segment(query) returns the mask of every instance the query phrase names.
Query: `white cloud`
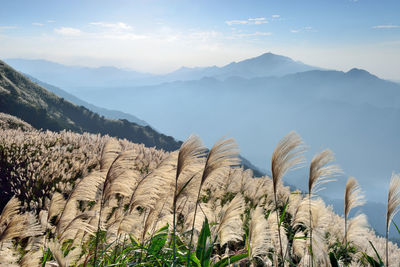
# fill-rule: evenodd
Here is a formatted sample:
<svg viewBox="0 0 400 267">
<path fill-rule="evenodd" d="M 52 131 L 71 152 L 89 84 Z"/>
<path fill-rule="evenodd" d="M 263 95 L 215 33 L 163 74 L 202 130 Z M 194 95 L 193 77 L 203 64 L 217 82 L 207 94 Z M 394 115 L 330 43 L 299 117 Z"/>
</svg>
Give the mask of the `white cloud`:
<svg viewBox="0 0 400 267">
<path fill-rule="evenodd" d="M 80 29 L 69 27 L 60 27 L 62 28 L 57 28 L 53 30 L 58 34 L 66 36 L 79 36 L 83 33 L 82 32 Z"/>
<path fill-rule="evenodd" d="M 57 21 L 53 20 L 47 20 L 48 23 L 55 23 Z"/>
<path fill-rule="evenodd" d="M 236 34 L 235 37 L 240 37 L 238 38 L 247 37 L 264 36 L 269 36 L 273 34 L 270 32 L 255 32 L 253 33 L 246 33 Z"/>
<path fill-rule="evenodd" d="M 259 24 L 263 24 L 269 22 L 265 19 L 267 18 L 250 18 L 248 19 L 249 23 L 250 24 L 254 24 L 258 25 Z"/>
<path fill-rule="evenodd" d="M 400 28 L 400 25 L 376 25 L 378 26 L 374 26 L 371 28 L 376 29 L 395 29 Z"/>
<path fill-rule="evenodd" d="M 32 25 L 37 26 L 44 26 L 44 24 L 36 22 L 33 22 Z"/>
<path fill-rule="evenodd" d="M 271 16 L 272 18 L 276 19 L 280 18 L 280 15 L 279 14 L 275 14 Z"/>
<path fill-rule="evenodd" d="M 244 24 L 248 24 L 248 21 L 246 20 L 233 20 L 229 21 L 224 22 L 230 26 L 233 25 Z"/>
<path fill-rule="evenodd" d="M 91 22 L 90 25 L 98 26 L 106 28 L 108 28 L 112 29 L 116 31 L 123 31 L 130 30 L 133 28 L 125 23 L 121 22 L 114 23 L 98 22 Z"/>
<path fill-rule="evenodd" d="M 122 34 L 106 34 L 94 35 L 95 37 L 100 38 L 110 39 L 121 40 L 139 40 L 148 38 L 148 36 L 144 35 L 137 34 L 131 33 L 124 33 Z"/>
<path fill-rule="evenodd" d="M 5 30 L 14 29 L 17 27 L 15 26 L 0 26 L 0 31 Z"/>
<path fill-rule="evenodd" d="M 299 29 L 294 29 L 290 30 L 291 33 L 295 33 L 306 32 L 315 32 L 317 31 L 312 28 L 313 27 L 308 26 L 307 27 L 303 27 Z"/>
<path fill-rule="evenodd" d="M 268 23 L 267 19 L 262 17 L 263 18 L 250 18 L 246 20 L 235 20 L 225 21 L 226 24 L 230 26 L 235 25 L 256 25 Z"/>
</svg>

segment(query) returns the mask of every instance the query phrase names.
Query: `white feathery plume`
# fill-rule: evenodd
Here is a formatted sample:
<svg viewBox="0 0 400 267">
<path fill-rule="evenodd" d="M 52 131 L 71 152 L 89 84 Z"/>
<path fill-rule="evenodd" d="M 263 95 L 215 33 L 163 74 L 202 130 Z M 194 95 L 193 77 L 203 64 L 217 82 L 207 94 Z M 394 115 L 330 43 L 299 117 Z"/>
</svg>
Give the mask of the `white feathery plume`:
<svg viewBox="0 0 400 267">
<path fill-rule="evenodd" d="M 251 261 L 256 258 L 259 258 L 264 261 L 264 259 L 267 253 L 268 248 L 272 248 L 272 244 L 268 234 L 268 225 L 265 216 L 263 207 L 256 207 L 256 209 L 252 211 L 251 216 L 249 227 L 249 260 Z"/>
<path fill-rule="evenodd" d="M 295 132 L 293 131 L 281 139 L 275 148 L 272 157 L 271 165 L 273 184 L 274 192 L 276 192 L 278 183 L 279 183 L 288 170 L 292 169 L 295 166 L 304 163 L 304 156 L 301 154 L 305 152 L 304 144 L 300 136 Z"/>
<path fill-rule="evenodd" d="M 108 170 L 115 159 L 119 154 L 122 150 L 120 142 L 113 138 L 110 138 L 107 143 L 104 145 L 100 162 L 100 170 L 104 172 Z"/>
<path fill-rule="evenodd" d="M 400 173 L 398 174 L 393 173 L 391 179 L 389 187 L 388 198 L 387 210 L 386 217 L 386 244 L 385 248 L 386 256 L 386 266 L 389 266 L 389 259 L 388 238 L 389 230 L 391 222 L 393 218 L 400 209 Z"/>
<path fill-rule="evenodd" d="M 357 181 L 354 177 L 349 177 L 349 178 L 346 184 L 345 193 L 344 209 L 345 223 L 345 231 L 344 242 L 347 247 L 347 240 L 348 216 L 351 210 L 352 209 L 365 203 L 364 195 L 362 194 L 361 189 Z"/>
<path fill-rule="evenodd" d="M 245 207 L 245 203 L 243 198 L 241 194 L 237 194 L 228 205 L 224 206 L 219 215 L 219 220 L 218 225 L 216 229 L 216 233 L 218 236 L 221 247 L 229 241 L 238 241 L 242 239 L 243 233 L 242 225 L 242 221 L 241 217 L 244 212 Z"/>
<path fill-rule="evenodd" d="M 78 205 L 77 201 L 81 200 L 84 201 L 94 201 L 98 200 L 99 196 L 99 191 L 101 186 L 104 182 L 106 173 L 102 172 L 95 172 L 97 171 L 91 173 L 87 176 L 82 179 L 74 188 L 65 204 L 63 211 L 57 224 L 56 230 L 58 234 L 61 234 L 66 226 L 78 215 Z"/>
<path fill-rule="evenodd" d="M 88 223 L 89 222 L 85 222 L 94 216 L 90 214 L 83 213 L 75 217 L 65 228 L 60 234 L 59 237 L 60 242 L 63 243 L 65 240 L 72 239 L 79 230 L 83 231 L 89 234 L 90 235 L 94 235 L 96 231 L 96 228 Z"/>
<path fill-rule="evenodd" d="M 136 150 L 127 150 L 129 151 L 122 152 L 114 161 L 108 170 L 107 177 L 105 181 L 104 190 L 104 199 L 107 201 L 112 195 L 119 194 L 125 197 L 130 196 L 134 188 L 138 182 L 141 176 L 140 171 L 136 170 L 135 161 L 138 155 Z"/>
<path fill-rule="evenodd" d="M 15 197 L 12 197 L 8 202 L 5 207 L 4 207 L 0 217 L 0 229 L 6 224 L 7 224 L 11 221 L 14 216 L 18 214 L 21 207 L 20 204 L 19 200 Z"/>
<path fill-rule="evenodd" d="M 363 246 L 365 242 L 365 236 L 368 230 L 368 225 L 367 218 L 365 214 L 359 214 L 348 221 L 347 237 L 347 241 L 350 242 L 359 247 Z"/>
<path fill-rule="evenodd" d="M 309 176 L 308 191 L 311 197 L 314 192 L 316 192 L 323 189 L 317 187 L 331 181 L 335 180 L 330 178 L 341 173 L 341 168 L 337 165 L 327 165 L 336 159 L 335 158 L 332 151 L 327 148 L 320 153 L 314 156 L 311 162 L 310 167 Z M 316 189 L 317 191 L 313 190 Z"/>
<path fill-rule="evenodd" d="M 300 164 L 304 162 L 304 157 L 302 154 L 305 150 L 303 141 L 299 135 L 296 132 L 292 131 L 279 141 L 279 142 L 275 148 L 272 156 L 271 165 L 273 188 L 275 207 L 276 223 L 279 224 L 278 204 L 277 199 L 277 191 L 278 185 L 281 181 L 282 177 L 286 174 L 287 171 L 291 169 L 295 166 Z M 280 255 L 282 261 L 283 259 L 283 246 L 282 242 L 281 231 L 279 227 L 277 227 L 279 241 Z"/>
<path fill-rule="evenodd" d="M 171 182 L 175 177 L 175 171 L 177 159 L 177 153 L 175 152 L 170 154 L 167 158 L 163 160 L 159 167 L 150 173 L 139 181 L 132 194 L 129 205 L 131 212 L 136 206 L 141 206 L 142 208 L 153 209 L 162 194 L 165 193 L 165 189 Z"/>
<path fill-rule="evenodd" d="M 62 212 L 63 212 L 64 206 L 65 208 L 66 201 L 61 193 L 55 192 L 52 197 L 50 202 L 47 219 L 47 222 L 49 222 L 52 217 L 57 216 Z"/>
</svg>

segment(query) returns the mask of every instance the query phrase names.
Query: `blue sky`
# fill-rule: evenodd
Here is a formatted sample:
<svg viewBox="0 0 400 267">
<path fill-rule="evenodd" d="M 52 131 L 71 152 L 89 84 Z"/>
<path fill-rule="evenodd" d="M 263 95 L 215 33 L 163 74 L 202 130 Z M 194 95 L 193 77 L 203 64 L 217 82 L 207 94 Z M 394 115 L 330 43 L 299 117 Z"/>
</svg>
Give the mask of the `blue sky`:
<svg viewBox="0 0 400 267">
<path fill-rule="evenodd" d="M 145 72 L 162 73 L 168 72 L 183 66 L 195 66 L 222 65 L 268 52 L 285 55 L 312 65 L 346 71 L 354 67 L 363 68 L 383 78 L 400 80 L 400 0 L 310 0 L 242 1 L 234 0 L 210 1 L 206 0 L 190 1 L 177 0 L 171 1 L 162 0 L 158 1 L 148 0 L 133 1 L 121 0 L 72 0 L 65 1 L 43 0 L 1 0 L 0 19 L 0 58 L 41 58 L 66 64 L 91 66 L 112 65 Z"/>
</svg>

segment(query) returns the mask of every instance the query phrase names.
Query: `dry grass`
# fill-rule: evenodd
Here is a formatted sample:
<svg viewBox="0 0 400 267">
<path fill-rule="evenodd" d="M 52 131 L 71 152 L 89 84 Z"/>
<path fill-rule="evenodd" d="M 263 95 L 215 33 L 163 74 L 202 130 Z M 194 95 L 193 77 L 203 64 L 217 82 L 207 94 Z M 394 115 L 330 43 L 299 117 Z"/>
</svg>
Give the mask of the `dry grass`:
<svg viewBox="0 0 400 267">
<path fill-rule="evenodd" d="M 0 219 L 1 261 L 22 266 L 35 265 L 42 257 L 41 249 L 50 248 L 59 266 L 82 266 L 89 254 L 89 248 L 99 221 L 106 238 L 99 243 L 99 248 L 124 246 L 124 241 L 130 235 L 140 242 L 146 242 L 162 227 L 169 223 L 171 236 L 173 224 L 180 240 L 188 244 L 190 240 L 190 230 L 194 228 L 192 239 L 196 242 L 205 218 L 209 221 L 211 234 L 217 240 L 212 262 L 226 254 L 249 250 L 249 258 L 243 261 L 249 264 L 280 265 L 282 258 L 293 260 L 297 266 L 309 266 L 310 231 L 312 235 L 314 262 L 319 266 L 329 265 L 329 253 L 344 240 L 352 247 L 356 247 L 356 253 L 350 255 L 353 266 L 362 265 L 363 252 L 375 256 L 368 242 L 372 241 L 381 255 L 385 254 L 385 239 L 380 238 L 368 229 L 365 216 L 361 215 L 347 219 L 350 210 L 361 203 L 360 190 L 355 180 L 349 179 L 345 195 L 345 219 L 337 215 L 318 198 L 312 198 L 299 192 L 294 194 L 280 183 L 285 173 L 303 161 L 304 146 L 298 134 L 291 133 L 279 142 L 272 158 L 272 177 L 254 178 L 251 171 L 231 166 L 237 163 L 237 148 L 232 139 L 222 140 L 211 149 L 206 158 L 200 140 L 192 136 L 183 146 L 180 152 L 167 153 L 121 140 L 91 135 L 80 135 L 64 132 L 59 134 L 9 130 L 0 132 L 0 143 L 8 149 L 7 160 L 20 159 L 14 162 L 28 162 L 24 167 L 14 168 L 14 178 L 35 184 L 42 180 L 53 185 L 45 195 L 14 181 L 11 185 L 10 193 L 15 195 L 4 208 Z M 330 165 L 333 159 L 332 154 L 328 149 L 312 159 L 310 170 L 309 192 L 318 189 L 318 185 L 325 182 L 339 170 L 335 165 Z M 398 209 L 400 180 L 395 174 L 389 191 L 388 224 Z M 400 264 L 400 252 L 396 245 L 388 242 L 389 260 L 394 267 Z M 66 257 L 61 253 L 60 246 L 64 243 L 71 251 Z M 48 165 L 38 168 L 44 162 L 50 162 L 53 158 L 60 168 Z M 34 153 L 22 154 L 36 149 L 44 151 Z M 249 248 L 245 243 L 245 233 L 249 239 Z M 20 250 L 27 253 L 25 257 L 20 257 Z M 284 213 L 283 205 L 288 199 L 288 204 Z M 32 177 L 22 176 L 28 171 Z M 18 151 L 25 146 L 30 148 Z M 311 202 L 311 219 L 309 211 Z"/>
</svg>

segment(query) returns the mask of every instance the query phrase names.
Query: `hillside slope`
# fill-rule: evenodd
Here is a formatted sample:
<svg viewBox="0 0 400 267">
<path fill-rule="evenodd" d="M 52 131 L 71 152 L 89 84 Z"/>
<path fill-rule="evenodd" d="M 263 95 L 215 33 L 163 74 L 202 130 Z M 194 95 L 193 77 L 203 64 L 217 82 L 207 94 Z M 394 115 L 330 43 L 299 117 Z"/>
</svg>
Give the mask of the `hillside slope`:
<svg viewBox="0 0 400 267">
<path fill-rule="evenodd" d="M 150 126 L 148 123 L 140 119 L 133 115 L 119 111 L 102 108 L 91 104 L 78 98 L 71 94 L 57 87 L 44 82 L 37 79 L 29 75 L 26 75 L 31 81 L 41 86 L 60 97 L 66 99 L 74 104 L 79 106 L 83 106 L 92 111 L 106 117 L 110 119 L 124 119 L 142 126 Z"/>
<path fill-rule="evenodd" d="M 142 143 L 150 147 L 155 146 L 160 149 L 170 151 L 178 149 L 181 145 L 174 138 L 159 133 L 148 126 L 143 127 L 125 120 L 109 120 L 83 107 L 79 107 L 49 92 L 19 73 L 0 60 L 0 112 L 7 113 L 18 117 L 27 122 L 37 129 L 46 129 L 54 131 L 58 131 L 66 129 L 80 133 L 84 132 L 106 134 L 121 138 L 125 138 L 137 143 Z"/>
</svg>

